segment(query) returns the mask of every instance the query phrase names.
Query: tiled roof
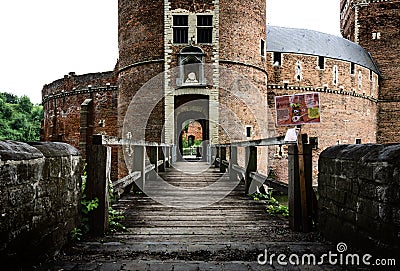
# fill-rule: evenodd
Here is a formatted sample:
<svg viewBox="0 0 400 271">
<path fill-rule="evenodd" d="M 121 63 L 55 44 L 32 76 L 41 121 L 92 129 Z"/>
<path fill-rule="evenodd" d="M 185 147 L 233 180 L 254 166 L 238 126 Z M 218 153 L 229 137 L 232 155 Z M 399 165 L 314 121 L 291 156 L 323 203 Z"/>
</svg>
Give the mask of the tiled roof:
<svg viewBox="0 0 400 271">
<path fill-rule="evenodd" d="M 370 69 L 379 74 L 379 71 L 376 64 L 370 54 L 363 48 L 357 44 L 341 37 L 311 30 L 272 26 L 267 25 L 267 51 L 271 52 L 294 53 L 320 56 L 352 62 L 359 65 Z"/>
</svg>

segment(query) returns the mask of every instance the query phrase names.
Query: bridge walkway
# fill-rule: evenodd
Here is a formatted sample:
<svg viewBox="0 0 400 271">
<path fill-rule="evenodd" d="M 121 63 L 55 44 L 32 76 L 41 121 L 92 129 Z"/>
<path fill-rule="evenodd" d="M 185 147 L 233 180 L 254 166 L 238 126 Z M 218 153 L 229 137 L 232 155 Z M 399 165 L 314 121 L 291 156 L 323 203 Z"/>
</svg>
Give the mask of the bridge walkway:
<svg viewBox="0 0 400 271">
<path fill-rule="evenodd" d="M 257 261 L 260 254 L 275 255 L 284 254 L 288 257 L 292 254 L 302 255 L 306 253 L 323 254 L 336 249 L 333 245 L 322 241 L 318 233 L 298 233 L 290 230 L 287 218 L 271 215 L 266 212 L 266 205 L 261 201 L 255 201 L 244 194 L 244 185 L 240 184 L 233 187 L 228 174 L 221 174 L 217 168 L 211 167 L 203 162 L 178 162 L 164 173 L 160 173 L 161 179 L 146 180 L 145 188 L 152 197 L 139 193 L 129 193 L 122 198 L 112 208 L 123 212 L 126 218 L 124 224 L 128 231 L 109 235 L 100 239 L 76 243 L 61 254 L 53 261 L 44 266 L 42 270 L 184 270 L 341 270 L 336 266 L 325 265 L 321 266 L 283 266 L 278 264 L 276 257 L 264 265 L 260 265 Z M 218 190 L 210 191 L 218 186 Z M 171 184 L 175 189 L 169 189 Z M 265 260 L 264 256 L 259 260 Z"/>
</svg>

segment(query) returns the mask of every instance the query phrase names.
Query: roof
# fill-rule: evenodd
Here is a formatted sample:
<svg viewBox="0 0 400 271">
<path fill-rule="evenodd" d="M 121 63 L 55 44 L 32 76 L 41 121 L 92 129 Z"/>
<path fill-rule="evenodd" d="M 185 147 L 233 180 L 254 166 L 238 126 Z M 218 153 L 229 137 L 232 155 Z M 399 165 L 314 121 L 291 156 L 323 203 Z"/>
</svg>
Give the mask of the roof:
<svg viewBox="0 0 400 271">
<path fill-rule="evenodd" d="M 379 74 L 380 73 L 375 62 L 370 54 L 363 48 L 357 44 L 341 37 L 320 32 L 312 30 L 301 29 L 271 26 L 267 25 L 267 51 L 271 52 L 292 53 L 322 56 L 340 60 L 348 61 L 370 69 Z"/>
</svg>

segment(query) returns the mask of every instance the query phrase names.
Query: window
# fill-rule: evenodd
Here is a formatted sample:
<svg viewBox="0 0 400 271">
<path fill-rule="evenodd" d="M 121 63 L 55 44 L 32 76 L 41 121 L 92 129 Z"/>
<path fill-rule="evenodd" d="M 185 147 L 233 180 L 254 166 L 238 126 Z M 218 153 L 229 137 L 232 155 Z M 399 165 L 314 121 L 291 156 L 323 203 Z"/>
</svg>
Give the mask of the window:
<svg viewBox="0 0 400 271">
<path fill-rule="evenodd" d="M 265 54 L 265 42 L 262 38 L 260 42 L 260 50 L 261 56 L 263 56 L 264 58 Z"/>
<path fill-rule="evenodd" d="M 310 137 L 309 139 L 309 143 L 312 147 L 312 149 L 318 149 L 318 137 Z"/>
<path fill-rule="evenodd" d="M 382 38 L 381 37 L 381 33 L 379 32 L 373 32 L 372 35 L 372 39 L 374 40 Z"/>
<path fill-rule="evenodd" d="M 246 126 L 246 137 L 249 137 L 247 138 L 251 137 L 251 131 L 252 127 L 250 126 Z"/>
<path fill-rule="evenodd" d="M 282 64 L 282 53 L 278 52 L 274 52 L 273 55 L 273 65 L 276 66 L 281 66 Z"/>
<path fill-rule="evenodd" d="M 362 79 L 363 81 L 362 73 L 360 70 L 358 73 L 358 89 L 361 90 L 362 88 Z"/>
<path fill-rule="evenodd" d="M 355 63 L 352 62 L 351 65 L 350 69 L 350 73 L 351 75 L 355 75 Z"/>
<path fill-rule="evenodd" d="M 333 68 L 333 82 L 332 80 L 333 85 L 337 86 L 338 84 L 338 75 L 339 77 L 338 67 L 335 65 Z"/>
<path fill-rule="evenodd" d="M 188 43 L 188 15 L 174 15 L 173 18 L 173 43 L 177 43 L 186 44 Z"/>
<path fill-rule="evenodd" d="M 369 72 L 369 80 L 372 81 L 373 81 L 373 72 L 371 69 Z"/>
<path fill-rule="evenodd" d="M 325 57 L 321 56 L 319 56 L 318 59 L 318 66 L 320 70 L 325 69 Z"/>
<path fill-rule="evenodd" d="M 299 61 L 297 61 L 295 67 L 295 77 L 296 81 L 300 81 L 303 79 L 302 75 L 303 77 L 302 70 L 302 63 Z"/>
<path fill-rule="evenodd" d="M 212 32 L 213 28 L 212 19 L 212 15 L 198 15 L 197 18 L 197 42 L 200 43 L 212 43 Z"/>
<path fill-rule="evenodd" d="M 356 138 L 355 140 L 355 144 L 361 144 L 362 142 L 361 143 L 361 138 Z"/>
</svg>

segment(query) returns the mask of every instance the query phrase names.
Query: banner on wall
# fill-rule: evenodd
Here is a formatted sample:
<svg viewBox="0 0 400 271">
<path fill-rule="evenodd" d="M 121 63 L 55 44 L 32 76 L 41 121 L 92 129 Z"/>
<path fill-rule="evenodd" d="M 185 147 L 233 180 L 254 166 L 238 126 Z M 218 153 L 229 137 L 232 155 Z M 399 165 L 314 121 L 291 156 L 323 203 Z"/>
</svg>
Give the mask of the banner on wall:
<svg viewBox="0 0 400 271">
<path fill-rule="evenodd" d="M 310 93 L 290 95 L 280 96 L 275 96 L 275 102 L 276 120 L 278 126 L 288 126 L 293 125 L 312 124 L 321 123 L 320 108 L 320 98 L 319 93 L 315 92 L 316 93 Z"/>
</svg>

